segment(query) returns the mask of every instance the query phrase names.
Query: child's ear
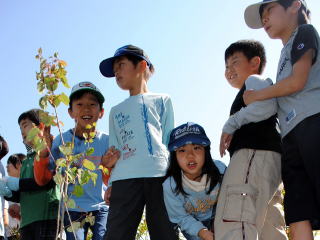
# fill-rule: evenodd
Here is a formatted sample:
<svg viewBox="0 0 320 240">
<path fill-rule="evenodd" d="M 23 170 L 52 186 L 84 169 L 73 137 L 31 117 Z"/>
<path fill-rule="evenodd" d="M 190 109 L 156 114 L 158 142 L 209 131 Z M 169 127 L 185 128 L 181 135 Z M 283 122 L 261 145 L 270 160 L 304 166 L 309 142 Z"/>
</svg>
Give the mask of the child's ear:
<svg viewBox="0 0 320 240">
<path fill-rule="evenodd" d="M 294 14 L 298 13 L 298 12 L 301 7 L 301 2 L 297 0 L 293 1 L 293 2 L 290 7 L 289 7 L 293 14 L 294 12 Z"/>
<path fill-rule="evenodd" d="M 99 119 L 101 119 L 103 117 L 104 113 L 104 109 L 103 107 L 100 111 L 99 115 Z"/>
<path fill-rule="evenodd" d="M 74 119 L 73 112 L 71 108 L 68 108 L 68 112 L 70 117 L 73 119 Z"/>
<path fill-rule="evenodd" d="M 147 63 L 144 59 L 143 61 L 140 61 L 139 65 L 141 73 L 142 71 L 143 73 L 146 69 L 147 67 Z"/>
<path fill-rule="evenodd" d="M 261 61 L 260 57 L 257 56 L 253 57 L 250 61 L 251 67 L 258 72 L 259 70 L 260 65 Z"/>
</svg>

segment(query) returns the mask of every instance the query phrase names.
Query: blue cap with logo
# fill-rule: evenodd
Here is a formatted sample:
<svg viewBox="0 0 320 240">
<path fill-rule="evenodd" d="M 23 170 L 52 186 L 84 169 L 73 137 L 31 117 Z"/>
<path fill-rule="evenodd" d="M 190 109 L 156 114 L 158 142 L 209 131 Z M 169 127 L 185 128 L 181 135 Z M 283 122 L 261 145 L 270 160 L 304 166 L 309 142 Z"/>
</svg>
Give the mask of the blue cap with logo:
<svg viewBox="0 0 320 240">
<path fill-rule="evenodd" d="M 117 49 L 113 57 L 108 58 L 102 61 L 99 66 L 101 74 L 106 77 L 114 77 L 115 75 L 113 69 L 113 64 L 116 58 L 127 55 L 135 56 L 141 59 L 146 61 L 148 66 L 150 67 L 152 65 L 147 55 L 144 51 L 144 50 L 138 47 L 131 45 L 126 45 L 122 47 L 118 49 Z"/>
<path fill-rule="evenodd" d="M 262 5 L 274 2 L 278 2 L 282 0 L 263 0 L 263 1 L 253 4 L 247 7 L 244 14 L 245 21 L 247 25 L 251 28 L 256 29 L 262 28 L 263 26 L 261 19 L 260 10 L 260 8 Z M 308 8 L 305 0 L 298 0 L 301 2 L 301 6 L 305 8 L 307 10 Z"/>
<path fill-rule="evenodd" d="M 211 143 L 204 130 L 201 126 L 195 123 L 189 122 L 186 123 L 181 125 L 173 129 L 170 135 L 170 138 L 168 146 L 169 151 L 174 151 L 178 148 L 183 146 L 187 144 L 196 144 L 204 146 L 207 146 L 211 144 Z"/>
</svg>

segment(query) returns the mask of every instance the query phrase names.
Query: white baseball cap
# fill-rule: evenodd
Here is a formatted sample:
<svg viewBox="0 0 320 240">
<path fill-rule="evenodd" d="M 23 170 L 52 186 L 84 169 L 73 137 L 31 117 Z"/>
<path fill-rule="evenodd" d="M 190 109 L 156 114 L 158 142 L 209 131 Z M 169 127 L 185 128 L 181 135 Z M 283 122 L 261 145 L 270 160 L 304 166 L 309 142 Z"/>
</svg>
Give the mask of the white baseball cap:
<svg viewBox="0 0 320 240">
<path fill-rule="evenodd" d="M 70 100 L 74 94 L 81 91 L 86 91 L 91 92 L 98 98 L 99 102 L 104 103 L 105 100 L 104 97 L 100 91 L 93 83 L 89 82 L 80 82 L 72 87 L 71 93 L 69 97 Z"/>
<path fill-rule="evenodd" d="M 245 21 L 247 25 L 251 28 L 256 29 L 262 28 L 263 26 L 261 19 L 260 11 L 260 7 L 265 4 L 281 1 L 279 0 L 263 0 L 263 1 L 253 4 L 247 7 L 244 14 Z M 300 1 L 302 6 L 304 6 L 308 10 L 307 5 L 305 0 L 298 0 Z"/>
</svg>

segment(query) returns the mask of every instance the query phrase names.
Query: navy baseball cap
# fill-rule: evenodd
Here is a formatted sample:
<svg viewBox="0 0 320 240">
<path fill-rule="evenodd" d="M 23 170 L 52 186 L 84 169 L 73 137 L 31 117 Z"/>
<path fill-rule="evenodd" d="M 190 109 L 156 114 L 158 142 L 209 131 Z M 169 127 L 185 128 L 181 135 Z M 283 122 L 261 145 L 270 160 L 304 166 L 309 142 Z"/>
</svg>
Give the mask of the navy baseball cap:
<svg viewBox="0 0 320 240">
<path fill-rule="evenodd" d="M 98 99 L 100 103 L 104 103 L 105 100 L 104 97 L 100 91 L 93 83 L 89 82 L 80 82 L 72 87 L 71 93 L 69 97 L 69 99 L 71 99 L 75 93 L 83 91 L 90 92 L 95 95 Z"/>
<path fill-rule="evenodd" d="M 190 122 L 185 123 L 187 124 L 183 124 L 172 130 L 170 134 L 170 138 L 168 146 L 169 151 L 174 151 L 178 148 L 183 146 L 187 144 L 196 144 L 204 146 L 207 146 L 211 144 L 211 143 L 204 130 L 200 125 Z"/>
<path fill-rule="evenodd" d="M 244 14 L 245 21 L 249 28 L 258 29 L 263 27 L 262 20 L 261 22 L 260 8 L 262 5 L 274 2 L 278 2 L 281 0 L 263 0 L 263 1 L 253 4 L 247 7 Z M 302 6 L 307 10 L 308 8 L 305 0 L 298 0 L 300 1 Z"/>
<path fill-rule="evenodd" d="M 113 77 L 115 76 L 113 70 L 113 64 L 116 58 L 127 55 L 130 55 L 135 56 L 142 59 L 146 61 L 148 66 L 150 67 L 152 65 L 147 55 L 144 50 L 138 47 L 131 45 L 126 45 L 116 50 L 114 56 L 106 59 L 101 62 L 99 67 L 100 69 L 101 74 L 106 77 Z"/>
</svg>

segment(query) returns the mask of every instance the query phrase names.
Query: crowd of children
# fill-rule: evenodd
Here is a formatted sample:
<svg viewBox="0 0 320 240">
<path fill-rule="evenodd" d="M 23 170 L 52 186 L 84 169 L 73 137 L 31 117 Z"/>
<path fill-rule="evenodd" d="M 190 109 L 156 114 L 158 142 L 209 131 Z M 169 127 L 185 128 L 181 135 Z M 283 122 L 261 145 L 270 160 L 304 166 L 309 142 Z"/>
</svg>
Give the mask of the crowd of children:
<svg viewBox="0 0 320 240">
<path fill-rule="evenodd" d="M 309 24 L 310 11 L 305 0 L 264 0 L 246 8 L 244 16 L 248 26 L 254 29 L 263 28 L 271 39 L 280 39 L 284 45 L 278 66 L 276 83 L 262 76 L 266 63 L 266 54 L 262 44 L 254 40 L 243 40 L 232 43 L 225 51 L 225 77 L 231 86 L 239 90 L 230 109 L 230 115 L 223 126 L 220 142 L 221 157 L 229 150 L 230 162 L 227 168 L 221 161 L 213 160 L 210 151 L 211 143 L 202 126 L 189 122 L 174 128 L 174 113 L 170 95 L 149 92 L 148 82 L 154 71 L 154 66 L 144 50 L 130 44 L 117 49 L 113 56 L 100 62 L 100 73 L 107 78 L 115 77 L 118 88 L 129 92 L 129 97 L 111 109 L 109 115 L 109 136 L 97 130 L 94 125 L 104 114 L 103 104 L 106 98 L 92 82 L 80 82 L 73 87 L 69 96 L 70 102 L 68 112 L 76 126 L 54 138 L 50 135 L 50 129 L 41 123 L 38 109 L 32 109 L 21 114 L 18 119 L 22 137 L 27 149 L 27 155 L 17 154 L 9 156 L 7 164 L 8 178 L 0 161 L 0 239 L 10 239 L 35 240 L 56 238 L 60 196 L 58 187 L 54 180 L 56 161 L 64 157 L 59 147 L 66 142 L 73 142 L 73 155 L 85 152 L 87 147 L 85 135 L 94 138 L 89 145 L 95 149 L 92 155 L 83 157 L 71 164 L 73 168 L 82 169 L 85 161 L 91 161 L 95 166 L 96 182 L 91 180 L 83 186 L 83 193 L 79 196 L 73 195 L 77 184 L 68 184 L 68 196 L 76 205 L 69 208 L 64 217 L 64 232 L 67 240 L 86 240 L 90 228 L 93 240 L 134 240 L 144 211 L 151 240 L 178 240 L 180 231 L 187 240 L 225 240 L 244 239 L 248 240 L 287 239 L 286 226 L 290 226 L 291 240 L 313 240 L 312 230 L 320 230 L 320 163 L 317 152 L 317 145 L 320 140 L 320 81 L 319 35 L 313 26 Z M 37 162 L 33 144 L 26 136 L 34 126 L 38 127 L 48 147 L 40 152 Z M 0 135 L 0 160 L 8 153 L 8 144 Z M 74 221 L 80 225 L 73 233 L 68 230 Z M 84 222 L 87 215 L 94 216 L 94 223 Z M 281 206 L 283 185 L 285 190 L 284 201 L 284 214 Z M 100 165 L 109 170 L 109 174 L 101 170 Z M 94 126 L 88 130 L 87 124 Z"/>
</svg>

